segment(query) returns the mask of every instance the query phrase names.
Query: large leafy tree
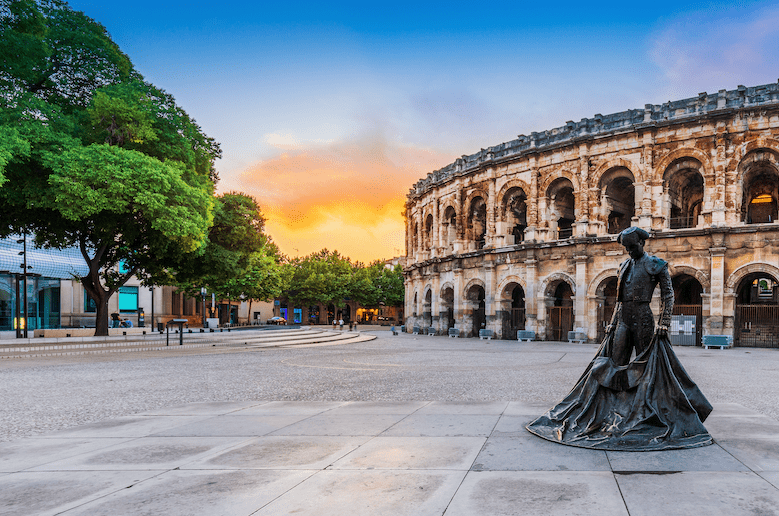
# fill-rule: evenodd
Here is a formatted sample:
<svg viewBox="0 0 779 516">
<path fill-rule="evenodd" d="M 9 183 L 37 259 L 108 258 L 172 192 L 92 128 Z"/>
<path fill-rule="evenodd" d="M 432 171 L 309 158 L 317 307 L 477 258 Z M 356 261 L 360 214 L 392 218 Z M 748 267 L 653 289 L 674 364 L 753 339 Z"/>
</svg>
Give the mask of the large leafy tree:
<svg viewBox="0 0 779 516">
<path fill-rule="evenodd" d="M 145 82 L 101 25 L 57 0 L 0 0 L 0 185 L 0 234 L 14 233 L 24 229 L 34 232 L 37 245 L 52 247 L 79 246 L 90 271 L 80 282 L 97 304 L 96 335 L 108 334 L 108 298 L 134 274 L 152 284 L 169 277 L 169 267 L 180 262 L 181 254 L 196 253 L 205 243 L 212 218 L 213 192 L 216 176 L 213 165 L 220 149 L 175 102 L 172 96 Z"/>
</svg>

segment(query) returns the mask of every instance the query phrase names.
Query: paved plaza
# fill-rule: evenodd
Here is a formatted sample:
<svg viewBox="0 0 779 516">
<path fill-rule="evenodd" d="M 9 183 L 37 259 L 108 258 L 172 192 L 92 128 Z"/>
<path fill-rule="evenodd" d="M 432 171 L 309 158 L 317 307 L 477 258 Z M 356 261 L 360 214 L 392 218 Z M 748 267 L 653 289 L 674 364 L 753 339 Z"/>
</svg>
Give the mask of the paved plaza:
<svg viewBox="0 0 779 516">
<path fill-rule="evenodd" d="M 74 358 L 6 360 L 0 363 L 4 407 L 0 411 L 6 442 L 0 444 L 0 514 L 342 515 L 677 514 L 777 514 L 779 505 L 779 423 L 776 418 L 779 383 L 779 355 L 776 350 L 743 349 L 711 350 L 675 348 L 682 362 L 716 409 L 705 423 L 716 444 L 691 450 L 635 453 L 588 450 L 553 444 L 529 434 L 523 427 L 566 393 L 595 352 L 595 346 L 558 343 L 526 343 L 402 335 L 394 338 L 385 332 L 372 342 L 301 349 L 228 350 Z"/>
</svg>

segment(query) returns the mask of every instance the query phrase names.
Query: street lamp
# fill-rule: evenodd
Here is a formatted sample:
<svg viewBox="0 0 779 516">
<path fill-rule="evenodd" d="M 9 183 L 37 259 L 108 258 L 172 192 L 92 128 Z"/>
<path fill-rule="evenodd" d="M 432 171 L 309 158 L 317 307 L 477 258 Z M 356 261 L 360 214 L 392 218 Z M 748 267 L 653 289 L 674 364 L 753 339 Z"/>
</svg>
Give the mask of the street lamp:
<svg viewBox="0 0 779 516">
<path fill-rule="evenodd" d="M 201 295 L 203 308 L 202 313 L 202 325 L 205 330 L 206 326 L 206 299 L 207 289 L 203 286 L 201 289 Z"/>
</svg>

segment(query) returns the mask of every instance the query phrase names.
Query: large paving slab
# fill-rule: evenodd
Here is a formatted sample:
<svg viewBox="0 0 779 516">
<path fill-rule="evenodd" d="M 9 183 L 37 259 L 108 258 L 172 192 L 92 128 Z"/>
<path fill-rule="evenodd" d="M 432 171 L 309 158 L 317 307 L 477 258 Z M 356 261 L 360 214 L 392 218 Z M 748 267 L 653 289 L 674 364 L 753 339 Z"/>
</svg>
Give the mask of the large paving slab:
<svg viewBox="0 0 779 516">
<path fill-rule="evenodd" d="M 366 515 L 462 516 L 467 515 L 668 515 L 685 514 L 742 515 L 779 514 L 779 422 L 734 403 L 718 404 L 706 424 L 716 443 L 702 448 L 656 452 L 611 452 L 570 447 L 546 441 L 527 432 L 523 426 L 546 410 L 546 404 L 522 402 L 295 402 L 262 400 L 254 402 L 194 403 L 95 423 L 33 438 L 0 444 L 0 515 L 256 515 L 337 516 Z"/>
</svg>

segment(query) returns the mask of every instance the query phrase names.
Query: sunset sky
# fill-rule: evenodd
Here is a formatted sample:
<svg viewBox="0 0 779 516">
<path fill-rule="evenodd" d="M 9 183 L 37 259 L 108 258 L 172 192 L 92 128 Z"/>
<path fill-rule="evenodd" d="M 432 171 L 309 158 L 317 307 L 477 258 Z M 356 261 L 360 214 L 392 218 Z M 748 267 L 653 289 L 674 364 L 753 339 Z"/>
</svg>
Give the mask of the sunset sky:
<svg viewBox="0 0 779 516">
<path fill-rule="evenodd" d="M 700 92 L 771 83 L 779 79 L 779 6 L 774 2 L 686 2 L 682 1 L 505 3 L 477 2 L 244 2 L 72 0 L 69 5 L 102 23 L 147 80 L 168 91 L 208 134 L 221 143 L 224 156 L 216 165 L 221 179 L 219 191 L 242 191 L 257 197 L 268 220 L 266 229 L 287 255 L 303 255 L 327 247 L 363 262 L 404 254 L 403 204 L 410 186 L 420 178 L 464 155 L 529 133 L 563 125 L 568 121 L 696 96 Z"/>
</svg>

